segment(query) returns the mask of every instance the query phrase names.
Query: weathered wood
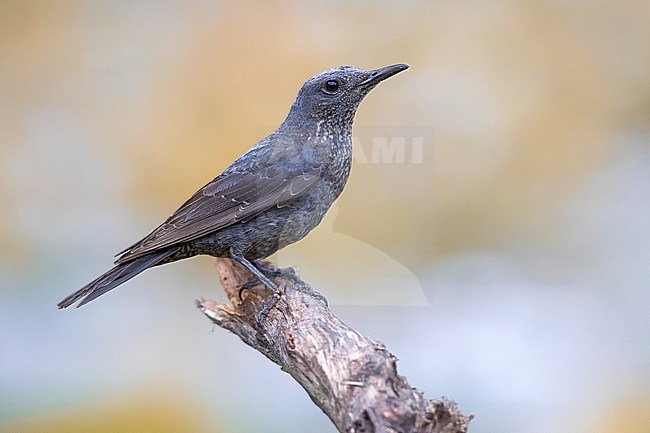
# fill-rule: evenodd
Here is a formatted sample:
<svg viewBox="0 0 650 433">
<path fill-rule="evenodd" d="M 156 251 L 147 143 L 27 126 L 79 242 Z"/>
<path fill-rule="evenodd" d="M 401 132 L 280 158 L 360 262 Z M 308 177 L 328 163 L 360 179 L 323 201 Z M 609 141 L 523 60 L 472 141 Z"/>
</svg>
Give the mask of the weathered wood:
<svg viewBox="0 0 650 433">
<path fill-rule="evenodd" d="M 277 269 L 268 262 L 264 262 L 265 267 L 278 273 L 275 279 L 283 289 L 283 295 L 259 325 L 256 315 L 273 295 L 263 286 L 259 285 L 243 293 L 244 301 L 239 300 L 239 288 L 253 277 L 246 269 L 229 259 L 217 259 L 217 267 L 223 287 L 230 301 L 230 305 L 208 300 L 197 301 L 197 305 L 214 323 L 238 335 L 244 342 L 262 353 L 294 378 L 332 421 L 340 432 L 461 433 L 466 433 L 471 416 L 463 416 L 454 402 L 443 398 L 439 400 L 425 400 L 422 392 L 410 387 L 405 378 L 397 374 L 395 356 L 389 352 L 383 344 L 365 337 L 345 324 L 328 309 L 324 298 L 299 278 L 292 269 Z"/>
</svg>

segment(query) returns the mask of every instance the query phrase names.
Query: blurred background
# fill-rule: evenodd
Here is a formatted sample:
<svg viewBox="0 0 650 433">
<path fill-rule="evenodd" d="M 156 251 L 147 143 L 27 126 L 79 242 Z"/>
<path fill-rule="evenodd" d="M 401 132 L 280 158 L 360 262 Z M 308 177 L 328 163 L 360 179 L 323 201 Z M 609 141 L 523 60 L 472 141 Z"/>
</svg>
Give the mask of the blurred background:
<svg viewBox="0 0 650 433">
<path fill-rule="evenodd" d="M 283 120 L 300 86 L 310 75 L 341 64 L 372 68 L 405 61 L 412 68 L 380 85 L 361 105 L 355 123 L 355 163 L 347 188 L 322 225 L 304 240 L 274 257 L 281 266 L 297 265 L 303 278 L 328 297 L 336 314 L 359 331 L 383 342 L 399 357 L 399 371 L 430 398 L 445 395 L 457 401 L 464 413 L 475 413 L 472 433 L 646 433 L 650 431 L 650 66 L 650 5 L 647 1 L 599 0 L 354 2 L 141 2 L 0 1 L 0 432 L 335 432 L 333 426 L 291 378 L 224 330 L 214 328 L 193 306 L 198 297 L 223 298 L 211 258 L 196 258 L 146 272 L 100 300 L 78 310 L 56 311 L 56 302 L 111 267 L 113 254 L 147 234 L 193 193 Z"/>
</svg>

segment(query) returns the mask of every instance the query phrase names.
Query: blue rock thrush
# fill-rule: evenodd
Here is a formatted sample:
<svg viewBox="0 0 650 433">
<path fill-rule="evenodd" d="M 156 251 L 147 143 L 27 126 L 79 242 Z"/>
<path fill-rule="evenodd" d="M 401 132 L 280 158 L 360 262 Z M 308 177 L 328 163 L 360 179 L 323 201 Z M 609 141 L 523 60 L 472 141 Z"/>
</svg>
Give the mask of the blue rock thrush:
<svg viewBox="0 0 650 433">
<path fill-rule="evenodd" d="M 218 257 L 228 257 L 240 263 L 273 292 L 280 290 L 255 260 L 268 257 L 280 249 L 301 239 L 318 225 L 347 182 L 352 164 L 352 125 L 357 107 L 366 95 L 380 82 L 408 68 L 406 64 L 398 64 L 371 71 L 345 66 L 325 71 L 308 79 L 299 92 L 284 123 L 240 157 L 221 174 L 198 191 L 161 225 L 143 239 L 118 254 L 115 267 L 61 301 L 57 307 L 65 308 L 80 300 L 81 306 L 108 292 L 149 268 L 202 254 Z"/>
</svg>

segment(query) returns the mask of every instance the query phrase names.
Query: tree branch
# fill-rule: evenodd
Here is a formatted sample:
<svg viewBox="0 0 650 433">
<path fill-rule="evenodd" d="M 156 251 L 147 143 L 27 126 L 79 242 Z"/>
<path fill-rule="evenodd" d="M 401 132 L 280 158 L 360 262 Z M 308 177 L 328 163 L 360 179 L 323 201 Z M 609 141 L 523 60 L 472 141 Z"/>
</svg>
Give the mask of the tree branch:
<svg viewBox="0 0 650 433">
<path fill-rule="evenodd" d="M 376 433 L 392 432 L 465 433 L 472 416 L 463 416 L 455 403 L 444 398 L 440 400 L 426 400 L 421 391 L 410 387 L 405 378 L 397 374 L 396 359 L 382 343 L 369 339 L 352 329 L 331 313 L 324 298 L 299 278 L 293 269 L 278 269 L 268 262 L 263 265 L 278 276 L 273 278 L 283 287 L 283 294 L 260 325 L 256 315 L 273 296 L 263 285 L 244 292 L 244 301 L 239 301 L 239 288 L 253 277 L 246 269 L 231 260 L 219 258 L 216 263 L 221 282 L 231 305 L 209 300 L 197 301 L 197 305 L 211 321 L 237 335 L 247 344 L 260 352 L 292 376 L 307 392 L 316 405 L 330 418 L 340 432 L 353 433 L 359 432 Z"/>
</svg>

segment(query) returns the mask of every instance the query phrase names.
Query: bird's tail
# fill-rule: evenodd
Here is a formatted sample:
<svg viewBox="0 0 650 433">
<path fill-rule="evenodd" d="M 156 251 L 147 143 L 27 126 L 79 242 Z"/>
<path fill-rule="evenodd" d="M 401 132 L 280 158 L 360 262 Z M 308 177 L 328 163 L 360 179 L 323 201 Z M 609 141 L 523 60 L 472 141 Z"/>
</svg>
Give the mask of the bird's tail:
<svg viewBox="0 0 650 433">
<path fill-rule="evenodd" d="M 65 308 L 73 304 L 83 298 L 83 299 L 76 307 L 80 307 L 113 289 L 134 277 L 148 268 L 163 263 L 165 259 L 177 252 L 179 248 L 171 248 L 151 253 L 134 259 L 128 262 L 118 265 L 72 294 L 57 304 L 59 309 Z"/>
</svg>

